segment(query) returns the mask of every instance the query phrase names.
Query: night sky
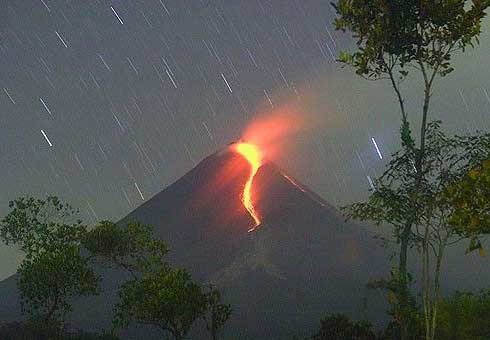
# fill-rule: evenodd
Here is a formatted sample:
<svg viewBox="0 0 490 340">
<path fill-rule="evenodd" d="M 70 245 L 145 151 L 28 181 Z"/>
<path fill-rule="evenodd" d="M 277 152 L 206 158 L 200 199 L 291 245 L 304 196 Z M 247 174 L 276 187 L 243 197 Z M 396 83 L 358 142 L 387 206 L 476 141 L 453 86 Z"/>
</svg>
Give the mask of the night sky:
<svg viewBox="0 0 490 340">
<path fill-rule="evenodd" d="M 186 173 L 203 158 L 240 137 L 241 132 L 256 115 L 278 107 L 289 101 L 299 101 L 304 115 L 325 117 L 321 126 L 289 137 L 296 147 L 283 153 L 277 161 L 281 167 L 336 205 L 367 197 L 370 179 L 381 172 L 387 158 L 398 146 L 399 111 L 387 84 L 363 81 L 334 61 L 339 51 L 353 46 L 349 35 L 334 31 L 331 23 L 334 13 L 328 1 L 306 0 L 226 0 L 218 1 L 178 0 L 98 1 L 0 0 L 0 217 L 8 212 L 8 201 L 20 195 L 56 194 L 79 208 L 88 224 L 106 218 L 117 220 Z M 490 34 L 483 34 L 480 48 L 455 59 L 456 72 L 438 84 L 433 102 L 433 118 L 444 118 L 447 130 L 465 132 L 490 128 Z M 0 279 L 14 273 L 20 258 L 16 250 L 0 245 Z M 415 78 L 407 81 L 405 87 L 411 114 L 418 114 L 420 103 Z M 483 30 L 490 31 L 488 21 Z"/>
</svg>

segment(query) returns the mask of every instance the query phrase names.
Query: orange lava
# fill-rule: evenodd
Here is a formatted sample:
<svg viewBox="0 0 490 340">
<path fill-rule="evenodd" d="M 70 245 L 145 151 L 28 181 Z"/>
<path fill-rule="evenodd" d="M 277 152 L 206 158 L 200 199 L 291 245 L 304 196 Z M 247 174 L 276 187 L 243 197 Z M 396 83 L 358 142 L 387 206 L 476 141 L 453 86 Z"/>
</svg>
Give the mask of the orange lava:
<svg viewBox="0 0 490 340">
<path fill-rule="evenodd" d="M 258 147 L 252 144 L 246 143 L 239 143 L 234 146 L 234 150 L 243 156 L 249 162 L 251 166 L 251 170 L 249 178 L 246 183 L 242 195 L 242 201 L 244 206 L 254 220 L 255 225 L 249 229 L 249 232 L 253 231 L 262 223 L 254 207 L 251 189 L 252 189 L 252 183 L 255 175 L 262 164 L 262 154 Z"/>
</svg>

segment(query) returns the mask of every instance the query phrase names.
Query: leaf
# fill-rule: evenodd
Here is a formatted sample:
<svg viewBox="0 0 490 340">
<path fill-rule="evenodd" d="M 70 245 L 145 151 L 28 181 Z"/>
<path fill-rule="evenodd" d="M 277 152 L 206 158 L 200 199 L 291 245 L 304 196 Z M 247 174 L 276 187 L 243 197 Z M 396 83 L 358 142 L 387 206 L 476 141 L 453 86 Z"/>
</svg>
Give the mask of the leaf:
<svg viewBox="0 0 490 340">
<path fill-rule="evenodd" d="M 475 169 L 470 170 L 468 174 L 468 175 L 471 179 L 475 180 L 479 177 L 480 173 L 478 169 L 475 168 Z"/>
<path fill-rule="evenodd" d="M 353 59 L 353 57 L 350 53 L 343 51 L 342 51 L 339 56 L 339 57 L 338 61 L 343 63 L 348 64 L 352 63 Z"/>
<path fill-rule="evenodd" d="M 482 247 L 481 243 L 479 239 L 475 237 L 471 237 L 470 242 L 468 248 L 468 252 L 471 252 L 478 249 L 481 249 Z"/>
</svg>

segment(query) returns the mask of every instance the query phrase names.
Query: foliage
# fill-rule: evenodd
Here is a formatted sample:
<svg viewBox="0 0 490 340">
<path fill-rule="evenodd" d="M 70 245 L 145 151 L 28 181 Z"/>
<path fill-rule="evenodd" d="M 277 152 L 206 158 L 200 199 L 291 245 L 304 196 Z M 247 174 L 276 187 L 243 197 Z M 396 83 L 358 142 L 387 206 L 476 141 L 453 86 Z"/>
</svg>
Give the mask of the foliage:
<svg viewBox="0 0 490 340">
<path fill-rule="evenodd" d="M 61 338 L 63 333 L 63 325 L 58 322 L 59 321 L 33 318 L 32 319 L 22 322 L 17 321 L 0 325 L 0 339 L 11 340 L 48 340 Z"/>
<path fill-rule="evenodd" d="M 207 289 L 193 280 L 188 272 L 182 269 L 172 269 L 164 259 L 169 250 L 163 241 L 153 238 L 153 227 L 136 222 L 131 222 L 124 226 L 120 226 L 108 221 L 103 221 L 87 234 L 83 241 L 84 246 L 95 256 L 104 260 L 112 266 L 128 271 L 131 275 L 131 279 L 123 283 L 118 290 L 119 300 L 115 307 L 115 315 L 114 324 L 115 328 L 126 328 L 132 323 L 146 324 L 156 326 L 166 333 L 170 333 L 175 339 L 183 339 L 197 319 L 204 319 L 208 330 L 213 339 L 218 339 L 231 313 L 231 306 L 221 303 L 221 297 L 219 291 L 211 287 Z"/>
<path fill-rule="evenodd" d="M 194 282 L 186 271 L 181 269 L 173 270 L 162 269 L 158 271 L 146 272 L 140 278 L 127 281 L 120 287 L 119 294 L 120 300 L 115 307 L 116 313 L 116 326 L 126 327 L 132 322 L 154 325 L 171 334 L 177 340 L 184 339 L 194 322 L 206 312 L 207 304 L 206 296 L 200 285 Z"/>
<path fill-rule="evenodd" d="M 168 249 L 164 242 L 153 237 L 153 227 L 148 225 L 136 222 L 131 222 L 123 227 L 116 224 L 110 221 L 102 221 L 94 228 L 86 234 L 83 240 L 83 245 L 89 252 L 95 256 L 105 260 L 111 265 L 127 270 L 133 275 L 142 271 L 150 271 L 154 269 L 159 270 L 168 266 L 163 258 L 168 253 Z"/>
<path fill-rule="evenodd" d="M 10 213 L 0 222 L 0 238 L 7 244 L 13 244 L 19 246 L 26 256 L 28 261 L 48 248 L 53 248 L 57 246 L 79 241 L 86 229 L 82 222 L 78 217 L 78 211 L 74 210 L 69 204 L 64 203 L 54 196 L 48 196 L 45 200 L 37 199 L 33 197 L 21 197 L 9 203 Z"/>
<path fill-rule="evenodd" d="M 193 280 L 188 272 L 182 269 L 172 269 L 165 260 L 168 249 L 164 242 L 153 237 L 152 226 L 134 222 L 121 226 L 109 221 L 102 221 L 89 232 L 76 216 L 77 212 L 57 198 L 51 196 L 44 200 L 27 197 L 18 199 L 10 203 L 11 212 L 3 219 L 0 228 L 0 235 L 5 242 L 18 245 L 27 255 L 20 267 L 18 285 L 20 291 L 23 311 L 28 313 L 36 320 L 46 320 L 41 333 L 31 332 L 34 328 L 31 323 L 23 327 L 26 340 L 31 336 L 41 339 L 47 334 L 46 339 L 111 339 L 110 336 L 99 338 L 86 333 L 64 334 L 63 318 L 72 309 L 68 301 L 74 297 L 97 293 L 100 279 L 90 267 L 94 260 L 99 260 L 114 267 L 125 270 L 131 274 L 131 278 L 119 287 L 119 301 L 115 307 L 114 327 L 127 327 L 132 322 L 157 326 L 178 340 L 183 339 L 195 321 L 203 318 L 213 339 L 218 340 L 231 313 L 231 306 L 221 303 L 221 294 L 212 287 L 208 289 Z M 22 327 L 18 324 L 9 326 Z"/>
<path fill-rule="evenodd" d="M 204 317 L 206 324 L 207 329 L 211 336 L 212 340 L 218 340 L 222 335 L 224 327 L 232 312 L 232 309 L 230 305 L 221 303 L 221 296 L 220 292 L 212 287 L 210 287 L 209 291 L 206 295 L 207 301 L 207 307 L 208 311 Z"/>
<path fill-rule="evenodd" d="M 420 307 L 412 293 L 408 297 L 408 308 L 401 309 L 398 300 L 400 296 L 400 291 L 401 286 L 400 282 L 402 279 L 397 268 L 395 267 L 391 270 L 389 279 L 379 279 L 371 281 L 366 285 L 369 289 L 386 291 L 387 295 L 387 298 L 390 308 L 387 313 L 392 317 L 392 321 L 386 329 L 382 338 L 383 339 L 396 339 L 399 337 L 401 320 L 406 320 L 408 330 L 410 335 L 410 339 L 418 339 L 419 333 L 420 316 L 419 309 Z M 413 283 L 412 277 L 409 273 L 408 279 L 409 288 Z"/>
<path fill-rule="evenodd" d="M 64 203 L 54 196 L 49 196 L 44 200 L 31 197 L 21 197 L 9 203 L 11 211 L 0 223 L 0 237 L 5 243 L 19 246 L 26 256 L 18 270 L 19 275 L 18 286 L 21 296 L 22 309 L 32 317 L 41 317 L 50 322 L 61 322 L 66 313 L 71 309 L 68 301 L 75 296 L 93 294 L 97 292 L 99 278 L 89 266 L 89 259 L 82 255 L 80 242 L 86 232 L 86 228 L 77 216 L 78 212 L 69 205 Z"/>
<path fill-rule="evenodd" d="M 485 9 L 490 6 L 490 2 L 485 0 L 426 1 L 422 0 L 391 0 L 387 1 L 371 0 L 339 0 L 333 5 L 338 15 L 335 21 L 336 30 L 348 30 L 352 32 L 359 49 L 353 53 L 343 52 L 340 57 L 340 61 L 355 68 L 357 74 L 372 79 L 377 79 L 393 71 L 393 67 L 399 67 L 399 76 L 403 78 L 407 75 L 409 66 L 424 64 L 433 69 L 441 76 L 445 76 L 454 69 L 449 65 L 452 53 L 457 50 L 463 50 L 468 46 L 473 47 L 481 31 L 481 21 L 485 15 Z"/>
<path fill-rule="evenodd" d="M 97 293 L 99 278 L 89 266 L 88 259 L 81 255 L 79 246 L 74 245 L 64 245 L 48 251 L 45 251 L 29 261 L 23 261 L 18 271 L 20 275 L 18 282 L 18 287 L 21 293 L 21 300 L 22 310 L 33 316 L 42 316 L 48 319 L 62 320 L 65 314 L 71 310 L 70 304 L 68 302 L 72 297 L 89 295 Z"/>
<path fill-rule="evenodd" d="M 400 231 L 409 219 L 415 224 L 422 225 L 431 220 L 435 208 L 452 210 L 457 207 L 448 202 L 447 190 L 453 192 L 458 188 L 455 184 L 463 177 L 467 170 L 474 162 L 476 155 L 490 155 L 490 134 L 481 134 L 469 136 L 447 136 L 442 132 L 440 120 L 428 123 L 425 151 L 425 159 L 426 165 L 423 170 L 423 180 L 416 189 L 414 182 L 419 174 L 415 166 L 415 154 L 412 150 L 404 148 L 394 154 L 385 171 L 375 182 L 375 189 L 367 201 L 353 204 L 343 208 L 348 217 L 363 220 L 371 220 L 377 224 L 388 223 L 394 226 L 394 235 L 397 240 L 400 236 Z M 413 241 L 421 240 L 416 231 L 411 234 Z"/>
<path fill-rule="evenodd" d="M 440 319 L 438 325 L 438 335 L 435 339 L 442 340 L 483 340 L 490 339 L 490 290 L 483 290 L 480 294 L 476 294 L 467 292 L 457 292 L 452 296 L 442 301 L 440 307 Z"/>
<path fill-rule="evenodd" d="M 119 340 L 119 338 L 114 335 L 107 333 L 98 334 L 79 331 L 70 332 L 61 329 L 59 324 L 46 322 L 45 320 L 32 319 L 26 322 L 13 322 L 0 325 L 0 339 L 5 340 Z"/>
<path fill-rule="evenodd" d="M 418 213 L 421 203 L 417 199 L 425 196 L 426 184 L 426 137 L 431 134 L 427 131 L 430 101 L 436 76 L 443 77 L 452 72 L 451 59 L 455 52 L 475 45 L 481 32 L 481 21 L 486 15 L 485 11 L 490 5 L 490 0 L 445 0 L 441 1 L 409 0 L 337 0 L 333 5 L 337 14 L 335 24 L 336 30 L 351 31 L 356 41 L 357 48 L 353 53 L 341 52 L 339 62 L 353 67 L 358 75 L 369 80 L 389 79 L 397 98 L 401 114 L 401 142 L 404 152 L 412 154 L 405 164 L 408 168 L 413 167 L 415 174 L 410 182 L 406 181 L 404 187 L 391 190 L 390 186 L 376 189 L 380 194 L 370 200 L 379 206 L 386 205 L 383 210 L 376 210 L 365 213 L 378 216 L 378 221 L 389 223 L 394 222 L 394 233 L 400 247 L 398 264 L 401 277 L 399 295 L 400 309 L 408 309 L 408 298 L 409 294 L 407 276 L 408 250 L 412 244 L 422 241 L 414 237 L 413 229 L 423 214 Z M 411 133 L 409 114 L 405 107 L 405 100 L 401 88 L 402 83 L 413 69 L 422 76 L 424 97 L 420 119 L 420 135 L 417 144 Z M 402 320 L 402 339 L 408 339 L 408 320 Z M 381 197 L 392 199 L 391 203 Z M 432 233 L 425 228 L 425 232 Z M 429 244 L 425 242 L 426 249 Z"/>
<path fill-rule="evenodd" d="M 467 237 L 471 238 L 472 242 L 470 243 L 469 250 L 479 249 L 483 255 L 483 247 L 479 239 L 480 234 L 490 234 L 490 160 L 485 160 L 479 166 L 471 168 L 463 178 L 449 187 L 446 192 L 447 197 L 454 210 L 450 217 L 449 223 L 455 227 L 458 233 Z"/>
<path fill-rule="evenodd" d="M 344 315 L 340 314 L 333 314 L 322 319 L 319 331 L 310 339 L 315 340 L 376 340 L 377 336 L 374 332 L 370 323 L 366 321 L 358 321 L 354 322 Z"/>
<path fill-rule="evenodd" d="M 389 223 L 393 226 L 393 235 L 398 242 L 407 224 L 413 225 L 408 236 L 412 245 L 416 246 L 422 252 L 422 297 L 426 329 L 429 339 L 433 339 L 436 326 L 438 302 L 440 297 L 440 276 L 442 263 L 446 247 L 463 239 L 464 234 L 453 227 L 450 221 L 460 214 L 459 209 L 448 197 L 448 192 L 455 193 L 469 169 L 481 155 L 490 155 L 490 134 L 481 134 L 474 136 L 447 136 L 441 131 L 440 122 L 430 122 L 427 127 L 427 138 L 425 146 L 425 166 L 421 177 L 415 166 L 416 154 L 408 147 L 394 154 L 384 174 L 376 181 L 375 190 L 366 202 L 356 203 L 344 209 L 348 216 L 356 219 L 373 221 L 378 224 Z M 410 312 L 407 303 L 403 308 L 395 307 L 395 321 L 399 315 L 408 328 Z M 483 228 L 479 228 L 478 236 L 487 232 Z M 475 175 L 475 171 L 471 169 L 470 174 Z M 399 295 L 399 291 L 391 290 Z M 488 195 L 483 199 L 488 201 Z M 417 181 L 418 175 L 421 180 Z"/>
</svg>

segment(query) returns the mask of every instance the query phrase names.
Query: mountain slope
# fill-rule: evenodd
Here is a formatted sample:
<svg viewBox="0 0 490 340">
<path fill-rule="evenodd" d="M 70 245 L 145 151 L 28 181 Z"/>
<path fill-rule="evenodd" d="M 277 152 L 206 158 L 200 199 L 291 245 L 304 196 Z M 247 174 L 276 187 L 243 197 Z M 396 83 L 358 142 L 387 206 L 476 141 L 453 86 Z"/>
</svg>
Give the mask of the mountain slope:
<svg viewBox="0 0 490 340">
<path fill-rule="evenodd" d="M 188 268 L 201 279 L 212 282 L 220 287 L 234 307 L 233 319 L 230 325 L 230 335 L 245 339 L 283 339 L 297 332 L 303 333 L 314 328 L 319 319 L 324 313 L 337 311 L 360 314 L 367 281 L 384 274 L 379 268 L 388 268 L 382 249 L 375 243 L 371 234 L 354 225 L 345 222 L 339 212 L 314 193 L 287 175 L 272 163 L 263 164 L 254 178 L 252 191 L 256 209 L 263 223 L 252 233 L 246 232 L 253 224 L 253 220 L 243 206 L 241 196 L 250 168 L 246 160 L 233 152 L 221 152 L 207 158 L 182 178 L 127 216 L 124 221 L 133 219 L 156 225 L 158 236 L 167 241 L 171 249 L 170 259 L 177 265 Z M 379 317 L 380 309 L 372 310 Z"/>
<path fill-rule="evenodd" d="M 176 266 L 184 266 L 201 280 L 214 283 L 224 292 L 226 300 L 232 304 L 234 312 L 226 333 L 233 339 L 277 340 L 311 332 L 322 315 L 329 312 L 345 312 L 359 316 L 362 312 L 362 300 L 366 293 L 365 282 L 384 274 L 379 268 L 388 268 L 382 249 L 374 242 L 371 234 L 354 225 L 345 222 L 339 212 L 314 193 L 271 163 L 262 164 L 254 179 L 252 189 L 255 208 L 262 222 L 254 232 L 248 232 L 254 221 L 240 199 L 250 171 L 250 165 L 245 159 L 228 148 L 205 159 L 183 177 L 123 218 L 121 224 L 134 220 L 154 225 L 157 236 L 167 242 L 170 248 L 169 260 Z M 95 330 L 108 326 L 111 319 L 111 306 L 116 300 L 117 283 L 126 278 L 124 274 L 113 270 L 99 269 L 104 273 L 103 292 L 100 296 L 92 297 L 75 302 L 75 308 L 72 318 L 74 326 Z M 16 296 L 10 289 L 8 304 L 0 303 L 0 312 L 14 314 Z M 127 332 L 126 336 L 153 338 L 149 329 L 136 328 Z M 377 318 L 381 316 L 382 304 L 370 309 Z M 206 339 L 203 335 L 195 334 L 194 339 Z"/>
</svg>

